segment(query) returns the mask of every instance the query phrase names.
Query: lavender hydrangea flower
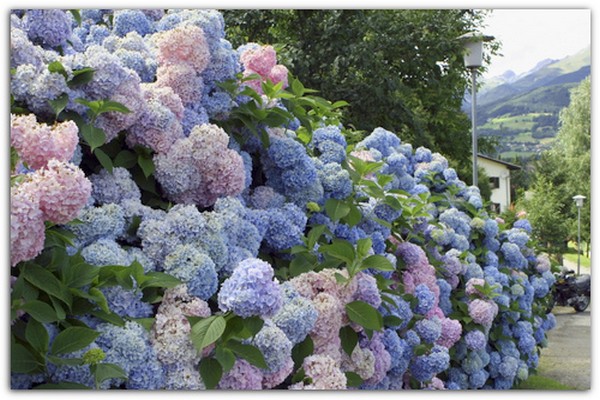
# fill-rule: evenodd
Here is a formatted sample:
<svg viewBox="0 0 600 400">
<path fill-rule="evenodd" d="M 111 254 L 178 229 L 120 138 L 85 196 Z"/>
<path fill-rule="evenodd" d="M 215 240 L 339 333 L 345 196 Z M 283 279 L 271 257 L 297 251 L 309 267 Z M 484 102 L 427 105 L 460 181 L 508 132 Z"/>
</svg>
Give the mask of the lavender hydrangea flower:
<svg viewBox="0 0 600 400">
<path fill-rule="evenodd" d="M 205 300 L 209 299 L 212 295 L 216 293 L 218 286 L 218 281 L 214 263 L 209 256 L 200 251 L 192 245 L 186 244 L 176 246 L 173 252 L 166 256 L 163 266 L 165 272 L 170 274 L 186 283 L 190 294 Z"/>
<path fill-rule="evenodd" d="M 65 44 L 67 40 L 71 35 L 73 18 L 69 12 L 57 9 L 52 9 L 44 10 L 39 9 L 35 10 L 27 10 L 23 19 L 24 27 L 28 34 L 28 36 L 32 42 L 41 44 L 46 47 L 56 47 Z"/>
<path fill-rule="evenodd" d="M 275 315 L 282 305 L 282 298 L 278 283 L 272 280 L 274 273 L 272 267 L 267 263 L 258 259 L 252 258 L 243 261 L 239 264 L 230 277 L 224 281 L 218 295 L 218 301 L 220 309 L 224 311 L 230 310 L 241 317 L 258 316 L 271 316 Z"/>
</svg>

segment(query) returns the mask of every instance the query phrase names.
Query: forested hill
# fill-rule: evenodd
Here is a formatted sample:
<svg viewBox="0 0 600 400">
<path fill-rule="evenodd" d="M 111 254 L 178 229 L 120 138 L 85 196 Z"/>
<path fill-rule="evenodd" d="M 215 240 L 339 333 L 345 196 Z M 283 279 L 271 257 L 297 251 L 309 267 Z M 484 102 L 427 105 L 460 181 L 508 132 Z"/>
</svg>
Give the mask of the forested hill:
<svg viewBox="0 0 600 400">
<path fill-rule="evenodd" d="M 527 157 L 537 154 L 550 146 L 558 130 L 558 117 L 560 110 L 569 104 L 569 91 L 590 74 L 590 50 L 589 46 L 579 52 L 561 60 L 544 60 L 539 62 L 534 69 L 518 76 L 509 70 L 501 76 L 492 78 L 486 81 L 478 93 L 477 104 L 478 133 L 483 136 L 497 136 L 500 142 L 495 156 L 500 156 L 504 159 L 510 159 L 516 156 Z M 470 96 L 466 95 L 463 107 L 466 113 L 470 113 Z"/>
</svg>

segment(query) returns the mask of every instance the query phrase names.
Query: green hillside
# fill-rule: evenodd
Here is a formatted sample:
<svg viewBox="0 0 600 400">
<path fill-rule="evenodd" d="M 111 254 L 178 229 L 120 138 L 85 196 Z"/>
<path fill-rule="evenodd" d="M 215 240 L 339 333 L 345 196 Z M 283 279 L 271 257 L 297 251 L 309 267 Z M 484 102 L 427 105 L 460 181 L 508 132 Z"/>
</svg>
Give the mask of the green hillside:
<svg viewBox="0 0 600 400">
<path fill-rule="evenodd" d="M 496 156 L 501 156 L 504 160 L 516 157 L 531 157 L 550 147 L 558 130 L 558 117 L 560 110 L 568 105 L 570 100 L 570 90 L 590 74 L 590 51 L 589 47 L 574 55 L 558 61 L 547 60 L 548 64 L 526 74 L 510 83 L 501 84 L 484 91 L 478 102 L 477 117 L 478 129 L 480 136 L 492 136 L 497 138 L 499 143 Z"/>
</svg>

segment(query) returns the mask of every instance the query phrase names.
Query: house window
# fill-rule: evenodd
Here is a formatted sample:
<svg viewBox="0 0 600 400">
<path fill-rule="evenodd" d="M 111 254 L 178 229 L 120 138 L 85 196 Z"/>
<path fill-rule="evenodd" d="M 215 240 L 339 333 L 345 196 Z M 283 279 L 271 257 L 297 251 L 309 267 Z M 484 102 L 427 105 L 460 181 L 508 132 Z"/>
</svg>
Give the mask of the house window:
<svg viewBox="0 0 600 400">
<path fill-rule="evenodd" d="M 490 182 L 491 189 L 498 189 L 500 186 L 500 181 L 499 177 L 490 177 L 489 180 L 489 184 Z"/>
<path fill-rule="evenodd" d="M 501 210 L 501 205 L 498 203 L 492 203 L 490 204 L 491 212 L 498 214 L 500 214 Z"/>
</svg>

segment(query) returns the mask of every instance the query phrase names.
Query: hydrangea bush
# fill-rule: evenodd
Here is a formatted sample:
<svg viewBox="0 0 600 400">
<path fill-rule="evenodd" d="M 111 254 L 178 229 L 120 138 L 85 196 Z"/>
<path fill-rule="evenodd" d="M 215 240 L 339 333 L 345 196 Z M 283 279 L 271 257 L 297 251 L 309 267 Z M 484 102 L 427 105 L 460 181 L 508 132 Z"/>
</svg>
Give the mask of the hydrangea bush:
<svg viewBox="0 0 600 400">
<path fill-rule="evenodd" d="M 346 139 L 357 135 L 342 125 L 341 102 L 333 103 L 316 96 L 278 62 L 274 47 L 250 43 L 234 50 L 225 38 L 223 18 L 216 10 L 14 10 L 11 14 L 11 388 L 225 389 L 251 390 L 270 389 L 508 389 L 536 370 L 547 331 L 555 325 L 554 316 L 546 312 L 547 297 L 554 282 L 547 259 L 533 251 L 528 221 L 520 220 L 510 227 L 488 215 L 477 188 L 466 186 L 442 155 L 403 142 L 396 134 L 379 127 L 351 146 Z"/>
</svg>

